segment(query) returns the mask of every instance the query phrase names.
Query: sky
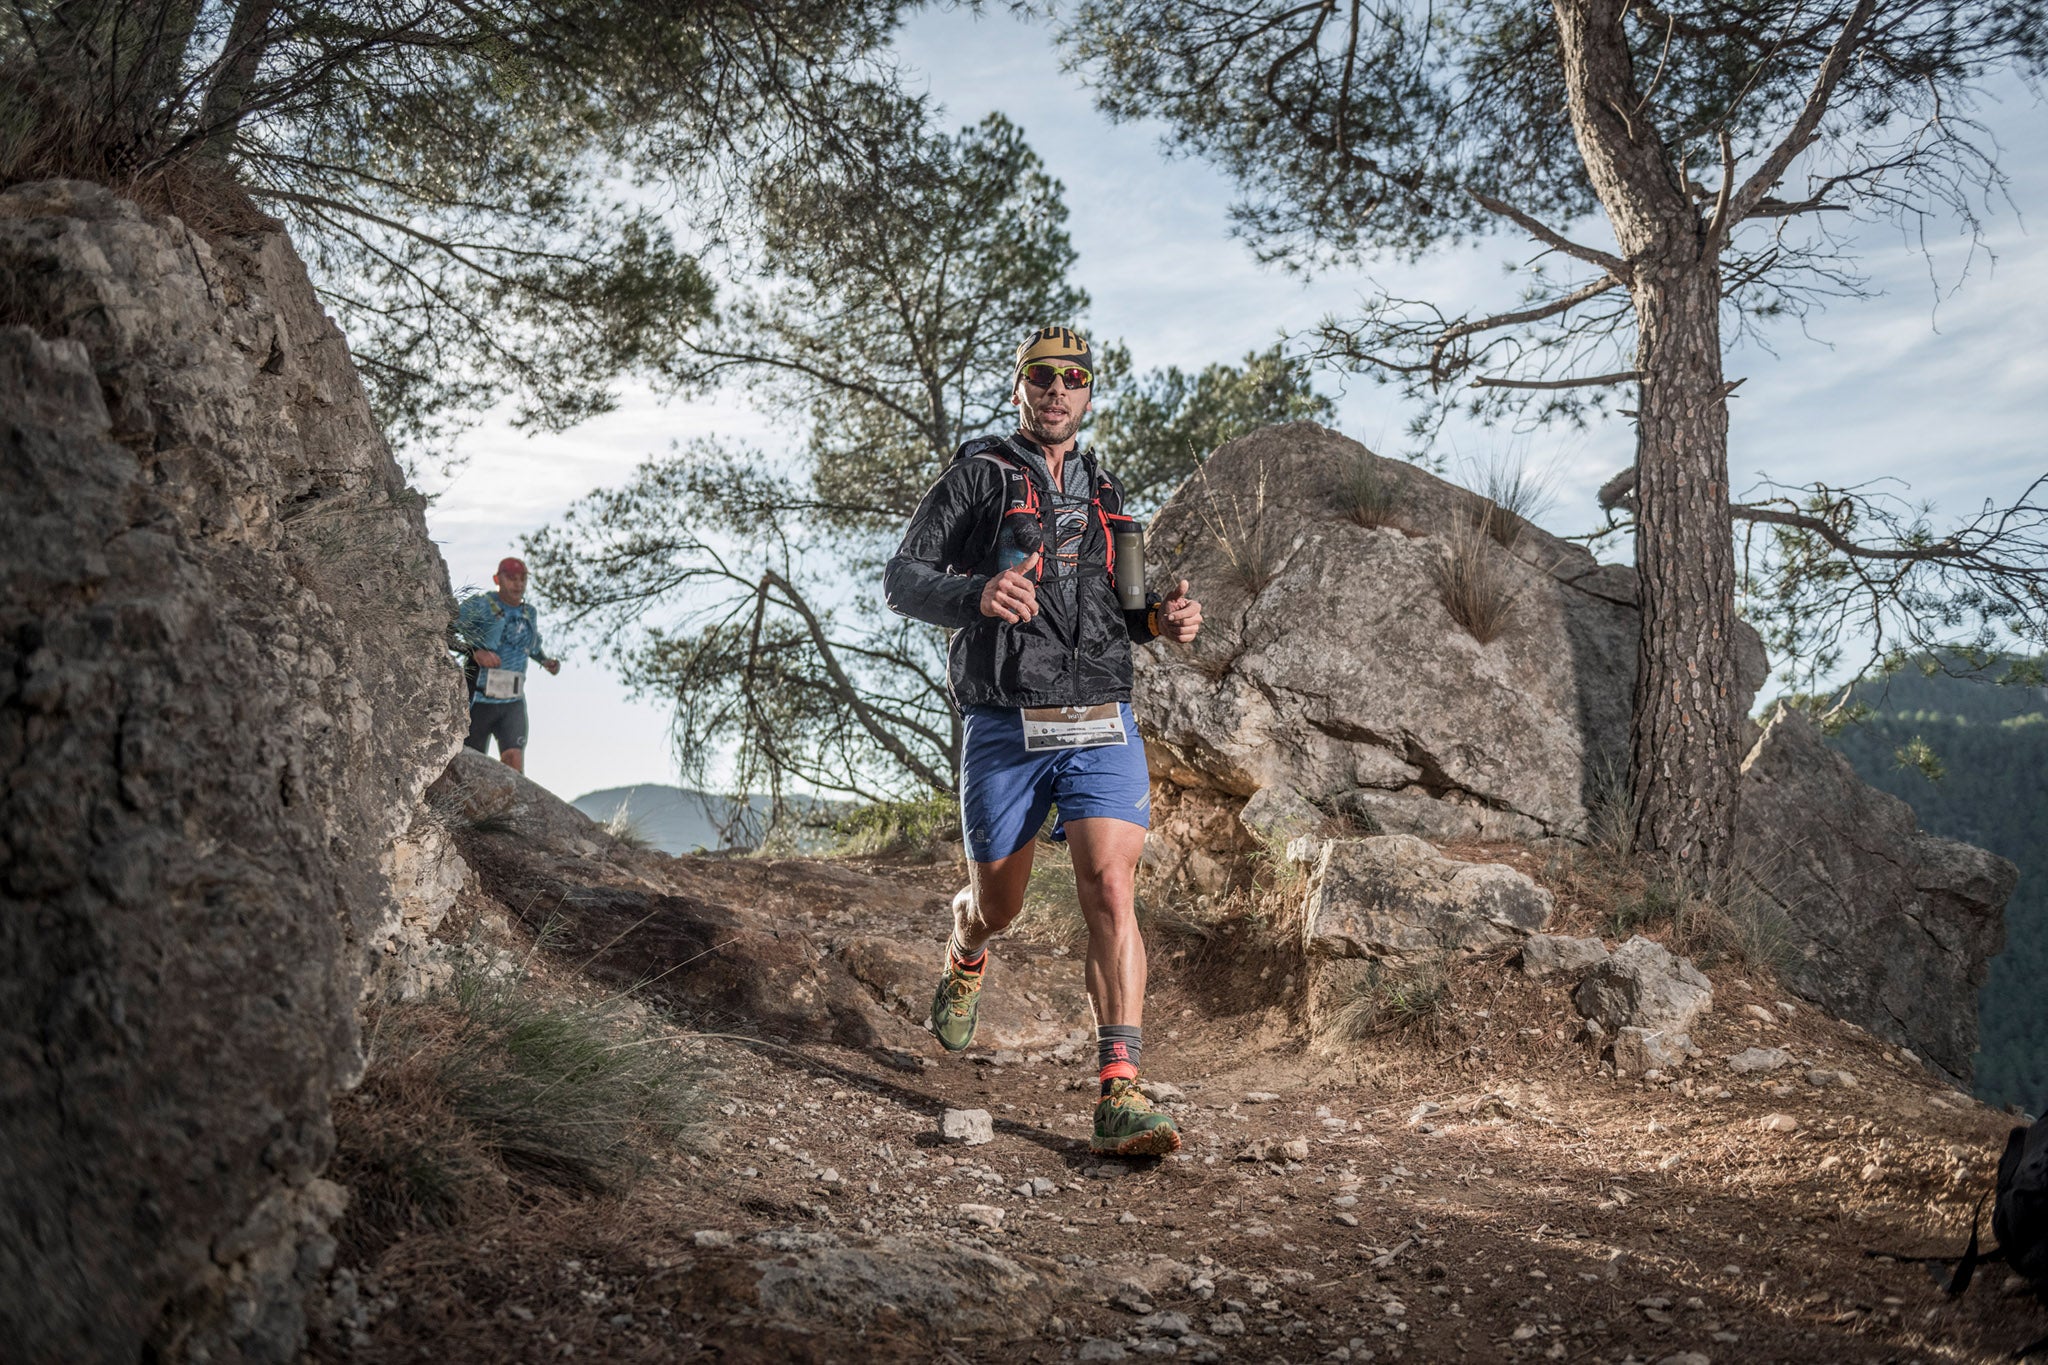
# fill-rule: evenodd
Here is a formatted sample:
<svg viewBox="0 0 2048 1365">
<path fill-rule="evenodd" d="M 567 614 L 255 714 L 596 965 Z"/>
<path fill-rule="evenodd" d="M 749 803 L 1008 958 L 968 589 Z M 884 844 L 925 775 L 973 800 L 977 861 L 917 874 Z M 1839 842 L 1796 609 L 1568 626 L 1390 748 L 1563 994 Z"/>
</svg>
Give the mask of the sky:
<svg viewBox="0 0 2048 1365">
<path fill-rule="evenodd" d="M 1936 236 L 1927 252 L 1886 224 L 1864 230 L 1856 251 L 1878 297 L 1850 302 L 1728 354 L 1726 375 L 1748 380 L 1731 401 L 1730 470 L 1738 495 L 1768 473 L 1783 482 L 1897 480 L 1947 514 L 2013 495 L 2048 465 L 2048 248 L 2027 229 L 2048 207 L 2048 109 L 2018 89 L 1983 112 L 2000 139 L 2016 205 L 1989 219 L 1982 250 L 1973 259 L 1960 236 Z M 1235 361 L 1382 288 L 1397 294 L 1481 305 L 1513 301 L 1516 285 L 1501 268 L 1533 254 L 1525 240 L 1504 238 L 1303 280 L 1263 266 L 1228 231 L 1232 184 L 1204 162 L 1162 156 L 1158 125 L 1108 123 L 1042 31 L 1004 14 L 949 9 L 915 17 L 896 44 L 914 83 L 945 108 L 945 126 L 968 126 L 997 108 L 1014 120 L 1067 193 L 1070 231 L 1097 341 L 1121 337 L 1139 369 Z M 712 434 L 776 450 L 792 437 L 735 393 L 713 402 L 667 403 L 628 385 L 615 411 L 566 433 L 530 436 L 488 419 L 461 441 L 462 466 L 450 480 L 430 482 L 429 524 L 458 590 L 487 588 L 495 562 L 585 493 L 622 482 L 636 465 L 679 441 Z M 564 670 L 532 679 L 527 774 L 567 799 L 600 788 L 676 781 L 664 709 L 639 700 L 588 645 L 554 643 Z M 1594 489 L 1630 462 L 1633 434 L 1623 419 L 1581 431 L 1560 428 L 1523 435 L 1453 424 L 1440 447 L 1457 471 L 1508 453 L 1549 478 L 1554 496 L 1543 524 L 1564 535 L 1599 525 Z M 1410 409 L 1390 388 L 1323 375 L 1316 382 L 1339 403 L 1335 427 L 1385 455 L 1407 454 Z M 536 585 L 544 639 L 550 628 L 544 585 Z"/>
</svg>

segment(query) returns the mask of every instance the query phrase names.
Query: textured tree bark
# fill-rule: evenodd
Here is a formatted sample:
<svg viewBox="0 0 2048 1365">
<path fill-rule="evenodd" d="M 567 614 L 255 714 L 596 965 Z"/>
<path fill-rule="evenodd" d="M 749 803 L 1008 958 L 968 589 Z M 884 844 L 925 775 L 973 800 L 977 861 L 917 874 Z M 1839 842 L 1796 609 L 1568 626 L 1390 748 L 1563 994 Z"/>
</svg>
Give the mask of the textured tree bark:
<svg viewBox="0 0 2048 1365">
<path fill-rule="evenodd" d="M 1735 576 L 1727 474 L 1727 409 L 1722 387 L 1719 272 L 1711 261 L 1684 268 L 1641 268 L 1635 292 L 1642 382 L 1638 421 L 1636 554 L 1643 618 L 1631 734 L 1634 824 L 1638 846 L 1668 857 L 1689 880 L 1703 883 L 1725 868 L 1732 849 L 1738 774 L 1736 698 L 1739 690 L 1733 649 Z"/>
<path fill-rule="evenodd" d="M 1591 180 L 1621 247 L 1638 324 L 1637 546 L 1643 625 L 1639 649 L 1631 748 L 1632 817 L 1639 848 L 1670 859 L 1689 881 L 1704 882 L 1726 867 L 1731 855 L 1737 783 L 1733 552 L 1727 477 L 1727 408 L 1722 382 L 1718 249 L 1644 105 L 1622 24 L 1625 0 L 1555 0 L 1554 9 L 1574 131 Z"/>
</svg>

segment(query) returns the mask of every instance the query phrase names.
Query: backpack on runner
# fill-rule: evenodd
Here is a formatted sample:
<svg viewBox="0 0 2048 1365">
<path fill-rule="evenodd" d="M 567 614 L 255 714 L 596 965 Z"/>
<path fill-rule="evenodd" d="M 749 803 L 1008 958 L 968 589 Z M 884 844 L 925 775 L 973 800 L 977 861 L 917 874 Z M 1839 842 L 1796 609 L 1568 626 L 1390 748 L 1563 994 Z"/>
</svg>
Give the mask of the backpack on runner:
<svg viewBox="0 0 2048 1365">
<path fill-rule="evenodd" d="M 970 442 L 961 448 L 954 459 L 983 459 L 995 465 L 1004 473 L 1003 506 L 980 562 L 993 565 L 998 572 L 1019 566 L 1048 545 L 1042 501 L 1037 486 L 1022 460 L 999 452 L 1009 447 L 1006 439 Z M 1091 475 L 1091 508 L 1104 536 L 1105 571 L 1114 582 L 1117 522 L 1129 525 L 1135 520 L 1123 512 L 1121 493 L 1090 452 L 1077 452 Z M 1033 578 L 1044 580 L 1044 557 L 1041 553 Z"/>
</svg>

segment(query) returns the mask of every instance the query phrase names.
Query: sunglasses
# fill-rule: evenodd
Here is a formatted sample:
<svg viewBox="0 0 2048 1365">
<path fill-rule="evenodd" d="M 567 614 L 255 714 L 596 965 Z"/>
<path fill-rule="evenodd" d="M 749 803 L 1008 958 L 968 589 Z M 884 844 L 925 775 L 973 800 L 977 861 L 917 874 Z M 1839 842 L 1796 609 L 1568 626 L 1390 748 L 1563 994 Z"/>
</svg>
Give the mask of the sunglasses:
<svg viewBox="0 0 2048 1365">
<path fill-rule="evenodd" d="M 1058 366 L 1040 363 L 1026 365 L 1021 372 L 1026 383 L 1035 389 L 1048 390 L 1057 377 L 1068 391 L 1087 389 L 1092 384 L 1092 376 L 1088 370 L 1075 366 Z"/>
</svg>

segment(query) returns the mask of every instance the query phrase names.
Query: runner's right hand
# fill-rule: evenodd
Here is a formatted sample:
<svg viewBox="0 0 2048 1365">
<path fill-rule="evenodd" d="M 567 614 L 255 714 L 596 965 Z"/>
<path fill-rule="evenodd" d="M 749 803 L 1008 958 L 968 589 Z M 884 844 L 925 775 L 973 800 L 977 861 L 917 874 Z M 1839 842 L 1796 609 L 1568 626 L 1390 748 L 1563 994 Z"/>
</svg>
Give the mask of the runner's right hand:
<svg viewBox="0 0 2048 1365">
<path fill-rule="evenodd" d="M 473 653 L 473 660 L 480 666 L 488 668 L 495 668 L 501 665 L 501 657 L 496 653 L 489 650 L 478 650 Z"/>
<path fill-rule="evenodd" d="M 1034 581 L 1030 576 L 1042 560 L 1041 551 L 1017 567 L 1003 572 L 990 579 L 982 591 L 979 608 L 983 615 L 997 618 L 1013 624 L 1033 620 L 1038 610 Z"/>
</svg>

